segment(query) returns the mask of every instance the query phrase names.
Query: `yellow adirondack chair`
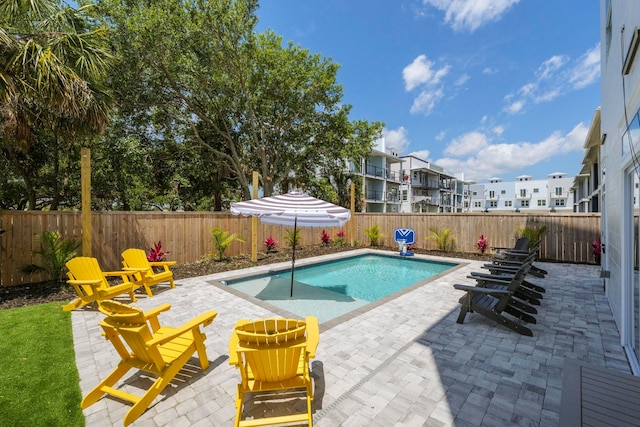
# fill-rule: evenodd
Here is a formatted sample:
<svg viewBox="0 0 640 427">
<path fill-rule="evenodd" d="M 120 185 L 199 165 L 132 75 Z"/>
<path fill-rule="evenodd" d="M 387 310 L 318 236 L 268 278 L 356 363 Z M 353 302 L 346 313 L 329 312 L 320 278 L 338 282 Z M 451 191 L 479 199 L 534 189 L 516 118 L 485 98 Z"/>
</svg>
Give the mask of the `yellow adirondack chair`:
<svg viewBox="0 0 640 427">
<path fill-rule="evenodd" d="M 131 272 L 131 280 L 136 284 L 145 288 L 146 292 L 149 297 L 153 296 L 150 286 L 165 282 L 169 282 L 171 287 L 175 289 L 175 284 L 173 278 L 173 274 L 168 267 L 177 263 L 173 261 L 152 262 L 148 261 L 147 256 L 144 250 L 131 248 L 126 250 L 122 253 L 124 270 Z M 156 273 L 153 269 L 154 266 L 163 266 L 163 271 Z"/>
<path fill-rule="evenodd" d="M 128 293 L 131 301 L 135 302 L 136 300 L 134 293 L 136 286 L 129 281 L 128 273 L 124 271 L 110 272 L 103 272 L 96 258 L 90 257 L 75 257 L 65 264 L 68 270 L 67 276 L 69 277 L 68 283 L 74 288 L 78 296 L 78 298 L 63 306 L 63 310 L 69 311 L 94 302 L 99 302 L 111 299 L 116 296 Z M 111 286 L 105 278 L 111 276 L 119 276 L 123 283 Z"/>
<path fill-rule="evenodd" d="M 159 313 L 170 309 L 170 304 L 164 304 L 145 312 L 137 308 L 113 301 L 103 301 L 99 310 L 108 316 L 98 324 L 103 328 L 106 339 L 110 340 L 121 358 L 120 363 L 111 373 L 83 398 L 80 406 L 84 409 L 98 401 L 105 393 L 133 403 L 133 407 L 124 416 L 124 426 L 129 425 L 139 417 L 177 374 L 197 350 L 200 364 L 203 371 L 209 368 L 204 342 L 206 337 L 199 328 L 210 325 L 218 313 L 212 310 L 204 313 L 178 327 L 161 327 L 158 318 Z M 141 396 L 136 396 L 113 386 L 132 368 L 140 370 L 156 375 L 157 379 L 149 389 Z"/>
<path fill-rule="evenodd" d="M 261 319 L 253 321 L 244 319 L 237 322 L 229 344 L 229 363 L 240 369 L 241 381 L 237 388 L 235 426 L 254 426 L 287 423 L 307 422 L 310 427 L 313 423 L 312 412 L 313 384 L 309 368 L 309 360 L 314 357 L 319 340 L 319 330 L 317 317 L 309 316 L 304 321 L 292 319 Z M 307 413 L 279 416 L 275 416 L 259 419 L 250 419 L 242 420 L 245 393 L 289 391 L 296 389 L 306 389 Z"/>
</svg>

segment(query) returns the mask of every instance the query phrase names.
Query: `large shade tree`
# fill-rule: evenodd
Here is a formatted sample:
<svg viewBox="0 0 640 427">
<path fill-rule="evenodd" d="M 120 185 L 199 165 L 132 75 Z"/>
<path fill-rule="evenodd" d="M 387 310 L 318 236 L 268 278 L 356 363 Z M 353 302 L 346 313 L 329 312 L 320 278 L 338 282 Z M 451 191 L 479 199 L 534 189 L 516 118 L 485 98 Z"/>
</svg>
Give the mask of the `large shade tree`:
<svg viewBox="0 0 640 427">
<path fill-rule="evenodd" d="M 119 68 L 123 85 L 119 84 L 122 114 L 128 114 L 137 126 L 147 126 L 159 140 L 183 144 L 197 144 L 211 152 L 208 165 L 219 174 L 235 181 L 244 198 L 249 198 L 252 170 L 259 170 L 265 195 L 288 186 L 304 186 L 311 174 L 325 170 L 322 165 L 335 164 L 335 159 L 346 156 L 356 159 L 367 153 L 382 127 L 382 123 L 352 122 L 349 118 L 350 106 L 342 103 L 342 88 L 337 82 L 338 64 L 293 44 L 284 44 L 282 38 L 270 31 L 260 34 L 255 33 L 257 0 L 176 0 L 138 1 L 100 0 L 106 23 L 114 28 L 114 41 L 122 61 Z"/>
<path fill-rule="evenodd" d="M 76 6 L 53 0 L 8 0 L 0 3 L 0 154 L 11 175 L 7 180 L 27 197 L 12 203 L 3 203 L 10 207 L 35 209 L 41 207 L 57 209 L 60 204 L 73 204 L 73 194 L 77 194 L 69 177 L 77 170 L 79 145 L 81 139 L 105 128 L 109 113 L 109 98 L 105 83 L 109 73 L 111 56 L 106 46 L 106 28 L 97 25 L 91 14 L 94 6 L 81 2 Z"/>
</svg>

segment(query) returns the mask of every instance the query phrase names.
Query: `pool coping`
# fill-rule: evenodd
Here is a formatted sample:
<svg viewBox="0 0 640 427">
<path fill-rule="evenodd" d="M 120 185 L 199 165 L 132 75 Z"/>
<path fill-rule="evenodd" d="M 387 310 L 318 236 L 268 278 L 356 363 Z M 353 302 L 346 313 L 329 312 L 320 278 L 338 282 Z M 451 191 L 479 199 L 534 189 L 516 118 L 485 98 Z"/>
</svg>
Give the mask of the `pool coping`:
<svg viewBox="0 0 640 427">
<path fill-rule="evenodd" d="M 452 264 L 452 267 L 444 271 L 377 300 L 338 316 L 319 325 L 321 332 L 327 331 L 335 326 L 352 319 L 430 283 L 459 269 L 469 264 L 456 258 L 448 258 L 419 254 L 415 254 L 412 258 L 428 261 Z M 292 318 L 299 318 L 300 316 L 270 303 L 259 299 L 222 283 L 228 280 L 239 280 L 263 274 L 272 274 L 291 269 L 291 261 L 233 271 L 237 274 L 225 278 L 218 275 L 216 279 L 206 281 L 218 288 L 275 313 L 283 317 Z M 364 248 L 332 254 L 324 255 L 297 260 L 295 264 L 296 268 L 358 256 L 367 255 L 399 256 L 398 252 L 394 251 Z"/>
</svg>

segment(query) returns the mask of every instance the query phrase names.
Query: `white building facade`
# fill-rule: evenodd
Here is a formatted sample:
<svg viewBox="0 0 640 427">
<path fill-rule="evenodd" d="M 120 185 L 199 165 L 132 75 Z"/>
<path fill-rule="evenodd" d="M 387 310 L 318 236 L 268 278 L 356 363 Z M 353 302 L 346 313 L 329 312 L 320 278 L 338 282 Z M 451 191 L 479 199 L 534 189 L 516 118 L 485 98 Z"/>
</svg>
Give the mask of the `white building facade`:
<svg viewBox="0 0 640 427">
<path fill-rule="evenodd" d="M 640 160 L 640 52 L 640 2 L 636 0 L 600 1 L 601 76 L 601 127 L 600 146 L 602 226 L 602 239 L 603 245 L 602 268 L 605 291 L 621 336 L 621 343 L 625 350 L 634 374 L 640 375 L 640 280 L 638 276 L 638 236 L 636 203 L 640 196 L 637 184 Z"/>
<path fill-rule="evenodd" d="M 519 212 L 544 211 L 573 211 L 573 185 L 574 179 L 565 173 L 550 173 L 545 180 L 535 180 L 530 176 L 526 175 L 518 176 L 515 181 L 504 181 L 500 178 L 492 178 L 486 183 L 469 185 L 470 199 L 469 211 L 515 211 Z"/>
</svg>

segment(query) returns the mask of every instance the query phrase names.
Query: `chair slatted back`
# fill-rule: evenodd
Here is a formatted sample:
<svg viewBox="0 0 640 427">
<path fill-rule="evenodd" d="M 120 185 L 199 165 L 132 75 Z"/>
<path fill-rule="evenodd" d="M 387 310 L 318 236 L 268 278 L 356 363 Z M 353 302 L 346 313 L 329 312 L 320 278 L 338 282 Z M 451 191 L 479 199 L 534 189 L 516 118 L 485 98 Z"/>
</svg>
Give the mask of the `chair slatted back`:
<svg viewBox="0 0 640 427">
<path fill-rule="evenodd" d="M 137 268 L 143 268 L 147 269 L 147 274 L 153 274 L 152 268 L 148 261 L 147 256 L 144 250 L 140 249 L 131 248 L 126 250 L 122 253 L 124 267 Z M 140 273 L 135 273 L 134 275 L 136 280 L 141 280 Z"/>
<path fill-rule="evenodd" d="M 97 259 L 92 257 L 75 257 L 65 264 L 68 270 L 67 275 L 70 280 L 102 280 L 102 284 L 97 288 L 100 290 L 108 288 L 108 284 L 105 279 Z M 82 285 L 80 286 L 87 295 L 93 295 L 93 288 L 88 285 Z"/>
<path fill-rule="evenodd" d="M 306 352 L 306 325 L 304 321 L 292 319 L 266 319 L 258 321 L 251 322 L 236 328 L 235 332 L 239 340 L 239 346 L 238 351 L 242 353 L 246 364 L 246 368 L 250 369 L 254 379 L 258 381 L 271 382 L 282 381 L 296 377 L 299 373 L 299 368 Z M 247 371 L 242 375 L 249 375 Z"/>
<path fill-rule="evenodd" d="M 522 265 L 513 277 L 510 283 L 507 288 L 507 290 L 514 292 L 520 287 L 524 280 L 526 275 L 527 267 L 526 265 Z M 510 302 L 511 295 L 505 295 L 500 297 L 498 302 L 494 308 L 495 311 L 499 313 L 503 311 Z"/>
<path fill-rule="evenodd" d="M 166 364 L 162 357 L 158 346 L 148 346 L 147 344 L 153 337 L 153 333 L 141 309 L 109 301 L 105 301 L 99 310 L 108 315 L 100 324 L 104 331 L 106 336 L 112 343 L 123 360 L 127 360 L 128 363 L 137 368 L 153 372 L 161 372 Z"/>
</svg>

